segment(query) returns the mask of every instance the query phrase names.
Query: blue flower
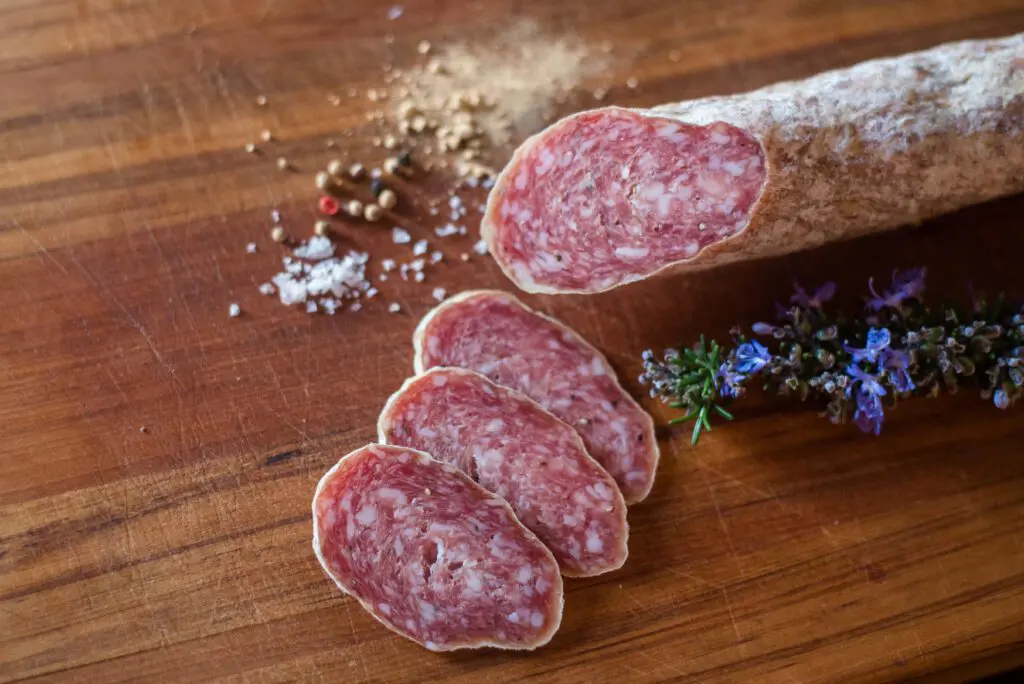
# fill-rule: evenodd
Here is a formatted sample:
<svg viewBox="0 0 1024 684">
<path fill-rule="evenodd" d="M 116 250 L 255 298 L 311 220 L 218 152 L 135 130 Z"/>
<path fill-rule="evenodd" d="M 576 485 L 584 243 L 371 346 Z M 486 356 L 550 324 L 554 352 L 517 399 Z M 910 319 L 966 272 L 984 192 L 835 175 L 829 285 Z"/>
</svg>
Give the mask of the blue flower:
<svg viewBox="0 0 1024 684">
<path fill-rule="evenodd" d="M 857 406 L 854 416 L 854 423 L 864 432 L 879 435 L 884 418 L 884 411 L 881 399 L 879 395 L 863 389 L 857 394 Z"/>
<path fill-rule="evenodd" d="M 894 271 L 892 278 L 893 289 L 885 291 L 881 294 L 876 291 L 873 282 L 873 278 L 869 279 L 869 289 L 873 297 L 867 301 L 868 308 L 874 311 L 879 311 L 885 308 L 900 309 L 904 301 L 908 299 L 919 299 L 925 288 L 926 268 L 918 268 L 905 271 Z"/>
<path fill-rule="evenodd" d="M 994 393 L 993 397 L 994 405 L 1000 409 L 1007 409 L 1010 405 L 1010 401 L 1007 391 L 1000 389 Z"/>
<path fill-rule="evenodd" d="M 745 389 L 743 385 L 747 378 L 743 375 L 727 369 L 727 364 L 723 364 L 716 376 L 721 382 L 720 393 L 723 397 L 732 398 L 738 398 L 744 393 Z"/>
<path fill-rule="evenodd" d="M 885 373 L 894 390 L 900 393 L 912 391 L 917 387 L 909 375 L 910 355 L 903 351 L 890 349 L 884 349 L 879 356 L 879 370 Z"/>
<path fill-rule="evenodd" d="M 754 340 L 753 340 L 740 345 L 735 351 L 735 366 L 737 371 L 742 374 L 747 375 L 753 374 L 758 372 L 766 366 L 771 360 L 771 356 L 768 350 L 765 346 Z"/>
<path fill-rule="evenodd" d="M 821 286 L 814 292 L 813 296 L 809 296 L 806 292 L 798 283 L 794 283 L 795 292 L 790 299 L 791 303 L 807 308 L 811 308 L 820 309 L 824 303 L 829 301 L 834 297 L 836 290 L 836 286 L 834 282 L 827 282 Z"/>
<path fill-rule="evenodd" d="M 856 381 L 848 387 L 848 394 L 852 392 L 853 388 L 858 384 L 862 393 L 866 392 L 878 397 L 885 396 L 887 392 L 883 385 L 879 382 L 878 377 L 865 371 L 855 364 L 850 364 L 846 370 L 848 375 Z"/>
<path fill-rule="evenodd" d="M 889 348 L 891 340 L 891 335 L 888 329 L 871 327 L 867 335 L 866 347 L 862 349 L 854 348 L 844 343 L 843 347 L 852 357 L 854 362 L 865 361 L 872 363 L 876 362 L 880 353 L 884 350 Z"/>
<path fill-rule="evenodd" d="M 914 269 L 909 269 L 904 272 L 894 271 L 893 278 L 893 285 L 904 294 L 906 299 L 920 299 L 925 289 L 926 268 L 922 267 Z"/>
</svg>

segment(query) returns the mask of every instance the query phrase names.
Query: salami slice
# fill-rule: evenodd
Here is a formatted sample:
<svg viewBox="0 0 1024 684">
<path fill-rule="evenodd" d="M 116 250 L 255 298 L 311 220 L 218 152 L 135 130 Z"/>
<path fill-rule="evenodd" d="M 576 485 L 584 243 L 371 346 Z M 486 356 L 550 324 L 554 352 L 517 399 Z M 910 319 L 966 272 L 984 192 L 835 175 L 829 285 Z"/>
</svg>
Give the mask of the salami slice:
<svg viewBox="0 0 1024 684">
<path fill-rule="evenodd" d="M 913 223 L 973 204 L 1024 191 L 1024 33 L 1004 39 L 947 44 L 927 51 L 878 60 L 743 94 L 707 98 L 648 109 L 604 108 L 569 116 L 522 144 L 491 191 L 481 233 L 503 272 L 522 290 L 545 293 L 595 293 L 657 275 L 782 254 Z"/>
<path fill-rule="evenodd" d="M 519 520 L 553 552 L 565 576 L 593 576 L 621 568 L 626 559 L 628 532 L 625 503 L 614 480 L 587 452 L 579 435 L 569 426 L 519 392 L 495 384 L 478 373 L 460 368 L 435 368 L 406 381 L 387 403 L 378 422 L 379 442 L 415 448 L 457 467 L 485 488 L 509 502 Z"/>
<path fill-rule="evenodd" d="M 427 314 L 420 323 L 414 336 L 416 373 L 438 366 L 455 366 L 477 371 L 497 383 L 525 394 L 577 431 L 590 455 L 608 471 L 618 485 L 628 505 L 645 499 L 653 484 L 659 453 L 652 419 L 622 387 L 606 358 L 570 328 L 529 308 L 513 296 L 499 291 L 468 291 L 452 297 Z"/>
<path fill-rule="evenodd" d="M 560 625 L 562 606 L 562 582 L 554 556 L 533 534 L 521 525 L 506 502 L 483 489 L 456 468 L 411 448 L 370 444 L 343 457 L 320 481 L 313 500 L 314 551 L 325 571 L 343 591 L 354 596 L 371 615 L 393 631 L 436 652 L 488 646 L 506 649 L 532 649 L 548 642 Z"/>
</svg>

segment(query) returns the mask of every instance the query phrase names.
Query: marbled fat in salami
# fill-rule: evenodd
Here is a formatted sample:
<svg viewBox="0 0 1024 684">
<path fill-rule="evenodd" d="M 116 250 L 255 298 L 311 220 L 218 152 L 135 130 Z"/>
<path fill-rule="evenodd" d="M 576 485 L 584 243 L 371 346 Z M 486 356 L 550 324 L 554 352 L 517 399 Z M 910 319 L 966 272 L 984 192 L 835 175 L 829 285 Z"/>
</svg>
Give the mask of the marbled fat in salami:
<svg viewBox="0 0 1024 684">
<path fill-rule="evenodd" d="M 508 649 L 531 649 L 547 643 L 558 628 L 562 611 L 562 581 L 555 558 L 534 534 L 521 525 L 506 502 L 483 489 L 456 468 L 409 448 L 370 444 L 345 456 L 320 480 L 313 502 L 314 550 L 325 571 L 343 591 L 354 596 L 371 615 L 392 630 L 436 652 L 487 646 Z"/>
<path fill-rule="evenodd" d="M 520 289 L 543 293 L 595 293 L 655 275 L 705 268 L 728 262 L 772 256 L 892 228 L 1024 190 L 1024 33 L 1003 39 L 953 43 L 922 52 L 878 60 L 743 94 L 700 99 L 648 109 L 603 108 L 570 116 L 523 143 L 490 193 L 481 233 L 498 264 Z"/>
<path fill-rule="evenodd" d="M 379 442 L 418 449 L 455 466 L 490 491 L 509 502 L 519 520 L 551 550 L 566 576 L 593 576 L 620 568 L 626 560 L 628 532 L 625 503 L 615 481 L 587 452 L 579 435 L 569 426 L 519 392 L 495 384 L 478 373 L 460 368 L 435 368 L 406 381 L 387 403 L 378 421 Z"/>
<path fill-rule="evenodd" d="M 451 298 L 427 314 L 418 326 L 414 338 L 416 372 L 439 366 L 455 366 L 480 372 L 494 382 L 525 394 L 577 431 L 591 456 L 606 469 L 617 483 L 628 505 L 645 499 L 653 484 L 659 453 L 651 417 L 622 388 L 605 356 L 565 325 L 531 310 L 513 296 L 500 291 L 469 291 Z"/>
</svg>

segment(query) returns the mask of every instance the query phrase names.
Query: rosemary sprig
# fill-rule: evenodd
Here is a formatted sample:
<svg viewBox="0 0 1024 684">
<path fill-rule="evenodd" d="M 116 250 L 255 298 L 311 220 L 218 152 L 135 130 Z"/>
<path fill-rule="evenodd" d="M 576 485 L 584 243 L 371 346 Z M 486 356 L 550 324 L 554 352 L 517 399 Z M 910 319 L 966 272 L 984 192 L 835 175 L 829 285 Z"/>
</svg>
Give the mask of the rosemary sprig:
<svg viewBox="0 0 1024 684">
<path fill-rule="evenodd" d="M 952 305 L 933 311 L 922 303 L 926 270 L 894 272 L 891 287 L 879 294 L 871 280 L 864 314 L 850 319 L 826 312 L 824 306 L 835 295 L 835 284 L 827 283 L 812 294 L 797 286 L 788 308 L 779 307 L 779 324 L 755 323 L 750 330 L 765 342 L 746 337 L 739 328 L 733 329 L 733 344 L 727 351 L 713 340 L 708 344 L 703 336 L 693 347 L 666 350 L 660 362 L 649 349 L 643 353 L 644 371 L 639 380 L 650 386 L 651 395 L 687 412 L 670 424 L 693 422 L 692 444 L 696 444 L 703 432 L 711 430 L 711 417 L 716 414 L 730 421 L 733 417 L 726 407 L 744 394 L 749 383 L 757 381 L 768 391 L 805 400 L 812 397 L 824 404 L 824 414 L 837 424 L 852 420 L 864 431 L 879 434 L 886 409 L 893 407 L 899 399 L 915 396 L 932 396 L 955 391 L 964 383 L 979 386 L 983 399 L 991 399 L 998 408 L 1007 409 L 1024 395 L 1024 308 L 1000 298 L 990 306 L 985 300 L 975 300 L 969 313 Z"/>
</svg>

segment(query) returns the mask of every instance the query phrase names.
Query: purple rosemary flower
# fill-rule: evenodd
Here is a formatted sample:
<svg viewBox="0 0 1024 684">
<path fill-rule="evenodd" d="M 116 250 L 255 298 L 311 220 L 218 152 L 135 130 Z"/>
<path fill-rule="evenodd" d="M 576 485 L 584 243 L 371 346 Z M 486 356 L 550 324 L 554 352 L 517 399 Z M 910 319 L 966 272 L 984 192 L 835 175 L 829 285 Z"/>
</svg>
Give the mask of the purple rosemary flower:
<svg viewBox="0 0 1024 684">
<path fill-rule="evenodd" d="M 925 285 L 926 268 L 918 268 L 901 272 L 897 270 L 892 273 L 892 290 L 887 290 L 880 294 L 875 290 L 873 278 L 869 279 L 869 290 L 872 296 L 867 303 L 867 307 L 873 311 L 880 311 L 885 308 L 890 308 L 901 310 L 904 301 L 910 299 L 919 300 L 924 291 Z"/>
<path fill-rule="evenodd" d="M 742 344 L 736 348 L 735 355 L 735 367 L 737 372 L 744 375 L 755 374 L 765 367 L 771 360 L 771 355 L 768 349 L 763 345 L 755 340 L 751 340 Z"/>
<path fill-rule="evenodd" d="M 790 297 L 790 302 L 795 305 L 807 308 L 821 309 L 823 304 L 829 301 L 834 297 L 836 290 L 836 286 L 834 282 L 827 282 L 816 290 L 812 296 L 808 296 L 806 292 L 798 283 L 794 283 L 795 293 Z"/>
<path fill-rule="evenodd" d="M 867 391 L 861 390 L 857 395 L 856 408 L 853 419 L 855 424 L 864 432 L 879 435 L 884 418 L 884 411 L 880 396 Z"/>
<path fill-rule="evenodd" d="M 777 327 L 763 322 L 757 322 L 752 325 L 751 329 L 755 334 L 762 335 L 772 335 Z"/>
<path fill-rule="evenodd" d="M 854 362 L 858 362 L 865 361 L 869 363 L 875 363 L 882 351 L 889 348 L 891 341 L 891 334 L 887 328 L 880 328 L 872 327 L 867 333 L 866 347 L 862 349 L 852 347 L 844 343 L 843 347 L 846 352 L 850 354 Z"/>
<path fill-rule="evenodd" d="M 911 358 L 909 354 L 903 351 L 891 349 L 884 349 L 879 356 L 879 371 L 884 373 L 894 390 L 899 393 L 912 392 L 916 387 L 909 373 Z"/>
<path fill-rule="evenodd" d="M 719 391 L 722 396 L 728 398 L 737 398 L 743 395 L 745 391 L 744 383 L 747 379 L 746 376 L 729 369 L 726 362 L 721 368 L 716 375 L 716 379 L 720 381 L 720 387 Z"/>
<path fill-rule="evenodd" d="M 852 364 L 847 367 L 847 374 L 856 381 L 848 385 L 847 394 L 852 393 L 853 389 L 859 385 L 859 392 L 866 392 L 878 397 L 884 396 L 888 393 L 879 380 L 879 377 L 871 374 L 865 371 L 855 364 Z"/>
</svg>

